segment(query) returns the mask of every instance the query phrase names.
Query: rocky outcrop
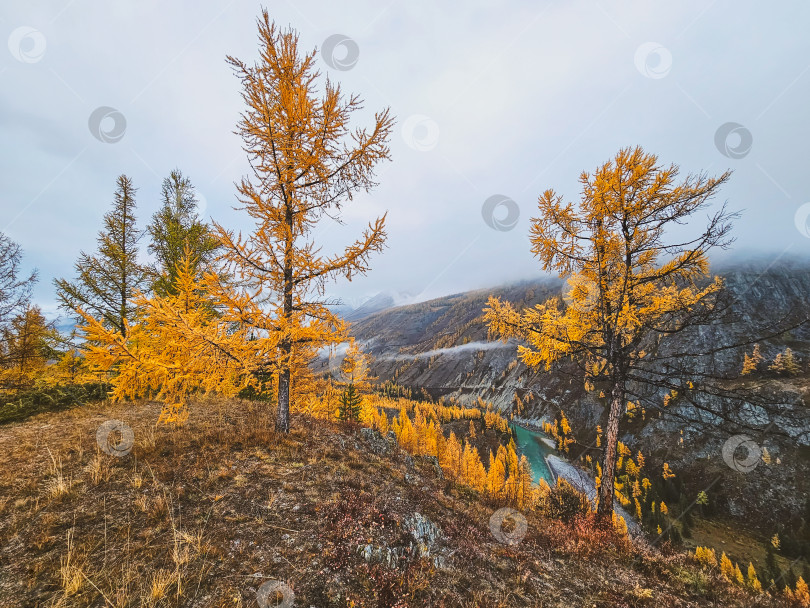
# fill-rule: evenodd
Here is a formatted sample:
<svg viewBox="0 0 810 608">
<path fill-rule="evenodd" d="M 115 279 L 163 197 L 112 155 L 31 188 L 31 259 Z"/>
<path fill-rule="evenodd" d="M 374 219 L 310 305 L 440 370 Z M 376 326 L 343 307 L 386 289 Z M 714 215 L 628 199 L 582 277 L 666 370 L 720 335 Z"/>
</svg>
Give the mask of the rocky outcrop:
<svg viewBox="0 0 810 608">
<path fill-rule="evenodd" d="M 429 558 L 435 567 L 440 568 L 448 567 L 448 559 L 442 546 L 443 535 L 439 527 L 428 518 L 417 511 L 404 517 L 402 524 L 406 537 L 407 544 L 401 544 L 391 547 L 384 544 L 376 545 L 369 543 L 358 547 L 358 552 L 368 563 L 381 563 L 391 568 L 397 568 L 402 560 L 408 561 L 414 559 Z"/>
<path fill-rule="evenodd" d="M 360 431 L 360 435 L 365 441 L 368 447 L 371 452 L 380 456 L 388 454 L 393 448 L 391 440 L 385 438 L 376 430 L 371 428 L 363 427 Z"/>
</svg>

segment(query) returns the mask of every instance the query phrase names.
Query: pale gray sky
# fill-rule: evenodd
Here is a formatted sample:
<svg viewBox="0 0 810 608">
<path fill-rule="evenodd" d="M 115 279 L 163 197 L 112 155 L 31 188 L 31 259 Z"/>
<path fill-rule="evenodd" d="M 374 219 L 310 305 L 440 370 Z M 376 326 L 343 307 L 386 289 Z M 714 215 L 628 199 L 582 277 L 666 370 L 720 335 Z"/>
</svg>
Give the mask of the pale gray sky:
<svg viewBox="0 0 810 608">
<path fill-rule="evenodd" d="M 351 69 L 335 69 L 320 61 L 323 72 L 366 99 L 365 123 L 373 111 L 388 105 L 399 119 L 392 144 L 393 161 L 379 169 L 380 187 L 346 207 L 346 226 L 324 228 L 320 236 L 329 250 L 347 242 L 372 218 L 388 209 L 389 248 L 375 258 L 369 276 L 329 290 L 350 303 L 382 290 L 424 298 L 536 276 L 539 268 L 529 252 L 528 229 L 539 193 L 550 187 L 574 200 L 578 195 L 578 175 L 609 159 L 620 147 L 639 144 L 686 171 L 736 172 L 721 196 L 745 214 L 737 224 L 735 253 L 758 251 L 807 256 L 810 189 L 806 176 L 810 123 L 806 110 L 810 92 L 810 6 L 807 2 L 691 1 L 674 3 L 573 1 L 539 2 L 472 1 L 457 5 L 419 0 L 267 2 L 276 23 L 299 29 L 304 49 L 319 48 L 336 33 L 351 40 L 335 49 L 333 65 L 348 61 Z M 41 269 L 36 298 L 48 312 L 55 310 L 51 278 L 70 275 L 79 249 L 93 250 L 102 215 L 109 208 L 117 174 L 128 173 L 138 188 L 139 218 L 144 226 L 157 206 L 160 181 L 176 166 L 190 177 L 205 200 L 205 214 L 229 226 L 248 228 L 247 218 L 233 210 L 235 182 L 247 168 L 234 128 L 241 108 L 238 82 L 224 62 L 227 53 L 249 61 L 256 57 L 255 19 L 262 6 L 258 2 L 119 0 L 115 2 L 13 0 L 0 7 L 0 32 L 8 47 L 0 49 L 0 229 L 24 247 L 26 264 Z M 512 230 L 496 230 L 483 221 L 482 205 L 493 194 L 513 198 L 520 214 Z M 102 105 L 118 111 L 101 124 L 114 142 L 104 143 L 92 135 L 87 120 Z M 716 144 L 717 130 L 727 123 L 729 135 Z M 344 55 L 354 42 L 358 57 Z"/>
</svg>

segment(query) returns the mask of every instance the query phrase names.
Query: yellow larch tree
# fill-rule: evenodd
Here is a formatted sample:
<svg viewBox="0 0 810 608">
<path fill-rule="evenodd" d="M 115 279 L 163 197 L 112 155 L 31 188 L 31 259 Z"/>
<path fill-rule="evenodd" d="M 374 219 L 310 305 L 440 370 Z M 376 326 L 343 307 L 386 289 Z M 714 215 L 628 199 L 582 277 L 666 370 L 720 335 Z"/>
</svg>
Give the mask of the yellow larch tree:
<svg viewBox="0 0 810 608">
<path fill-rule="evenodd" d="M 713 568 L 718 566 L 718 563 L 715 550 L 705 547 L 698 546 L 695 550 L 695 560 L 703 566 L 709 568 Z"/>
<path fill-rule="evenodd" d="M 735 569 L 733 564 L 726 554 L 727 553 L 723 552 L 720 559 L 720 571 L 722 576 L 731 582 L 735 579 Z"/>
<path fill-rule="evenodd" d="M 707 227 L 699 235 L 666 242 L 668 229 L 707 207 L 720 186 L 730 178 L 728 171 L 715 178 L 695 174 L 676 184 L 677 166 L 661 167 L 656 157 L 638 147 L 623 149 L 593 173 L 581 174 L 582 198 L 577 208 L 550 189 L 539 198 L 539 216 L 532 220 L 531 235 L 532 251 L 545 270 L 569 276 L 566 304 L 559 297 L 522 311 L 492 296 L 484 313 L 492 335 L 519 339 L 518 356 L 528 367 L 547 369 L 563 359 L 575 360 L 584 372 L 586 388 L 606 393 L 607 408 L 598 515 L 611 520 L 619 425 L 633 384 L 664 386 L 671 380 L 647 366 L 660 339 L 701 322 L 714 309 L 723 285 L 719 278 L 710 279 L 707 253 L 711 248 L 726 246 L 732 216 L 724 206 L 710 217 Z"/>
<path fill-rule="evenodd" d="M 133 300 L 135 314 L 132 320 L 125 320 L 124 333 L 118 327 L 108 325 L 80 308 L 78 312 L 84 317 L 85 348 L 87 363 L 93 370 L 104 371 L 114 368 L 118 371 L 113 377 L 113 398 L 118 400 L 152 396 L 165 402 L 159 421 L 180 425 L 189 416 L 186 404 L 189 396 L 195 393 L 215 392 L 230 397 L 256 381 L 256 364 L 275 352 L 276 346 L 271 337 L 250 340 L 247 327 L 240 327 L 230 315 L 218 313 L 207 287 L 219 280 L 212 274 L 207 279 L 195 275 L 196 262 L 188 251 L 177 267 L 172 290 L 164 296 L 137 294 Z M 242 305 L 248 308 L 252 304 L 246 298 Z"/>
<path fill-rule="evenodd" d="M 462 457 L 462 481 L 479 492 L 483 492 L 486 487 L 486 472 L 477 449 L 468 442 L 465 442 Z"/>
<path fill-rule="evenodd" d="M 746 582 L 747 586 L 753 591 L 758 593 L 762 591 L 762 586 L 759 580 L 753 563 L 749 562 L 747 573 Z"/>
<path fill-rule="evenodd" d="M 399 417 L 393 420 L 391 427 L 395 434 L 400 445 L 409 452 L 416 453 L 418 446 L 418 441 L 415 429 L 405 409 L 400 410 Z"/>
<path fill-rule="evenodd" d="M 763 360 L 759 344 L 756 344 L 751 355 L 746 354 L 745 353 L 743 367 L 740 375 L 748 375 L 756 371 Z"/>
<path fill-rule="evenodd" d="M 0 389 L 12 389 L 19 390 L 30 387 L 43 373 L 53 350 L 57 333 L 52 324 L 47 322 L 38 306 L 29 305 L 11 320 L 8 324 L 0 330 Z"/>
<path fill-rule="evenodd" d="M 526 456 L 521 454 L 514 477 L 515 481 L 514 487 L 515 489 L 514 501 L 518 509 L 523 510 L 529 509 L 538 502 L 541 491 L 538 486 L 534 485 L 531 467 Z"/>
<path fill-rule="evenodd" d="M 354 386 L 357 392 L 362 395 L 368 394 L 371 390 L 371 382 L 374 378 L 370 374 L 370 367 L 371 359 L 369 355 L 363 351 L 352 337 L 349 342 L 340 364 L 337 379 L 338 385 L 344 388 L 350 385 Z"/>
<path fill-rule="evenodd" d="M 261 306 L 243 312 L 242 323 L 254 335 L 274 335 L 279 348 L 264 363 L 277 374 L 277 430 L 288 432 L 290 396 L 296 369 L 305 369 L 299 363 L 324 345 L 340 342 L 345 338 L 345 325 L 327 306 L 322 297 L 326 282 L 342 277 L 349 280 L 367 271 L 370 255 L 381 250 L 386 238 L 383 216 L 372 222 L 359 239 L 337 254 L 324 254 L 313 239 L 313 229 L 324 217 L 339 221 L 342 206 L 355 195 L 374 188 L 374 166 L 390 157 L 388 142 L 394 122 L 387 109 L 375 114 L 371 128 L 351 128 L 351 116 L 362 107 L 362 100 L 355 95 L 345 96 L 339 85 L 321 77 L 315 66 L 315 52 L 300 53 L 297 32 L 277 29 L 265 9 L 258 20 L 259 60 L 252 65 L 230 56 L 228 62 L 243 85 L 242 97 L 246 107 L 237 128 L 250 164 L 250 173 L 236 185 L 241 206 L 256 224 L 252 233 L 245 237 L 214 223 L 214 231 L 223 245 L 223 255 L 227 270 Z M 223 286 L 222 293 L 230 293 L 230 287 Z"/>
<path fill-rule="evenodd" d="M 785 588 L 785 595 L 799 606 L 806 608 L 810 607 L 810 590 L 803 577 L 799 577 L 796 584 L 795 590 L 792 591 L 787 585 Z"/>
<path fill-rule="evenodd" d="M 487 474 L 487 494 L 492 498 L 496 500 L 503 500 L 507 498 L 507 481 L 509 472 L 507 462 L 507 452 L 505 446 L 499 445 L 495 455 L 490 451 L 490 462 Z"/>
<path fill-rule="evenodd" d="M 448 473 L 450 478 L 454 480 L 458 480 L 461 474 L 462 468 L 463 449 L 461 444 L 457 438 L 455 433 L 451 432 L 445 443 L 443 456 L 444 460 L 439 462 L 443 469 Z"/>
</svg>

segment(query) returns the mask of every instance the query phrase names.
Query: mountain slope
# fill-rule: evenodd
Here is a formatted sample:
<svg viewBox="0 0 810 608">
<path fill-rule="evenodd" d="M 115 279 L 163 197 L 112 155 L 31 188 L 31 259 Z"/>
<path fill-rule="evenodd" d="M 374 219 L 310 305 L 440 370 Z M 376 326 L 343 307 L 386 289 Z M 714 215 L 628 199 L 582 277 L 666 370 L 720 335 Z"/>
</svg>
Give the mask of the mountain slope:
<svg viewBox="0 0 810 608">
<path fill-rule="evenodd" d="M 370 369 L 380 382 L 389 381 L 431 394 L 469 400 L 479 396 L 506 410 L 512 407 L 516 395 L 525 403 L 524 417 L 551 420 L 564 408 L 582 444 L 593 442 L 596 425 L 603 423 L 604 403 L 584 391 L 582 376 L 574 366 L 565 363 L 549 372 L 528 369 L 516 360 L 516 344 L 487 341 L 487 331 L 481 320 L 481 311 L 491 293 L 514 303 L 517 307 L 530 306 L 560 294 L 562 282 L 555 278 L 494 289 L 457 294 L 418 304 L 382 311 L 352 325 L 352 333 L 375 358 Z M 704 362 L 712 369 L 731 378 L 730 382 L 750 382 L 779 403 L 779 414 L 769 418 L 753 408 L 732 412 L 740 424 L 763 429 L 754 439 L 773 456 L 771 463 L 743 476 L 724 464 L 721 451 L 730 434 L 743 432 L 733 426 L 684 424 L 679 418 L 696 419 L 700 413 L 683 402 L 673 407 L 671 417 L 636 420 L 622 439 L 636 449 L 642 449 L 657 462 L 669 461 L 688 474 L 689 490 L 697 492 L 719 476 L 722 480 L 711 487 L 722 512 L 772 524 L 797 517 L 808 500 L 810 484 L 799 471 L 810 465 L 810 413 L 806 405 L 810 381 L 807 364 L 810 353 L 810 327 L 804 327 L 761 343 L 766 362 L 789 346 L 802 362 L 802 374 L 793 378 L 774 378 L 765 373 L 737 381 L 745 349 L 729 349 Z M 724 277 L 733 310 L 730 323 L 691 332 L 673 339 L 671 348 L 698 350 L 708 344 L 741 341 L 766 332 L 770 323 L 792 314 L 806 314 L 810 300 L 810 261 L 781 260 L 776 264 L 753 262 L 722 266 L 714 271 Z M 709 400 L 708 405 L 719 408 L 723 404 Z"/>
<path fill-rule="evenodd" d="M 0 606 L 173 606 L 214 607 L 256 605 L 258 590 L 272 581 L 295 596 L 294 606 L 347 607 L 463 606 L 468 607 L 777 606 L 768 595 L 756 596 L 722 581 L 716 571 L 703 571 L 687 556 L 662 553 L 598 533 L 584 524 L 571 526 L 527 512 L 527 535 L 515 545 L 501 544 L 490 530 L 490 518 L 497 507 L 481 501 L 474 492 L 440 478 L 429 461 L 404 453 L 378 436 L 295 416 L 290 436 L 276 434 L 263 404 L 235 401 L 194 402 L 187 426 L 181 430 L 153 426 L 161 408 L 156 404 L 89 405 L 66 412 L 44 414 L 3 428 L 0 443 L 5 465 L 0 476 Z M 133 450 L 121 458 L 101 452 L 95 444 L 98 426 L 113 417 L 132 427 Z"/>
</svg>

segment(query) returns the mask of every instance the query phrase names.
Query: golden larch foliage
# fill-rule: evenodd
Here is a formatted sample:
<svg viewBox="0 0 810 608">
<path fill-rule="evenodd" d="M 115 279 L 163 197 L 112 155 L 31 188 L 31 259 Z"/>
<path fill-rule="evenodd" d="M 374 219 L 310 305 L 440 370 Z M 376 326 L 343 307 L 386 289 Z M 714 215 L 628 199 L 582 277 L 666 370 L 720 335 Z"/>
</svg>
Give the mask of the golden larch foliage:
<svg viewBox="0 0 810 608">
<path fill-rule="evenodd" d="M 724 243 L 732 215 L 722 209 L 714 215 L 702 235 L 681 245 L 665 243 L 665 236 L 670 223 L 682 223 L 688 216 L 706 207 L 718 188 L 731 176 L 728 172 L 714 179 L 698 174 L 676 184 L 677 166 L 660 167 L 657 157 L 638 147 L 623 149 L 593 173 L 581 174 L 582 196 L 577 208 L 550 189 L 539 196 L 537 217 L 532 219 L 530 238 L 533 252 L 545 271 L 557 271 L 561 277 L 568 276 L 565 303 L 560 297 L 520 311 L 508 302 L 491 296 L 484 311 L 490 333 L 504 340 L 519 339 L 518 358 L 529 367 L 547 369 L 563 359 L 574 358 L 585 372 L 586 391 L 602 385 L 609 404 L 602 465 L 605 482 L 600 487 L 599 516 L 609 518 L 613 508 L 612 492 L 620 421 L 626 406 L 627 385 L 636 370 L 642 370 L 649 355 L 645 343 L 694 324 L 700 311 L 712 309 L 723 286 L 719 278 L 710 279 L 707 251 Z"/>
<path fill-rule="evenodd" d="M 355 95 L 346 96 L 330 79 L 322 80 L 315 66 L 316 52 L 300 53 L 297 33 L 292 30 L 278 30 L 265 9 L 258 21 L 260 60 L 252 66 L 230 56 L 228 62 L 241 82 L 245 108 L 237 128 L 252 171 L 236 185 L 241 205 L 255 223 L 253 232 L 246 238 L 214 222 L 214 232 L 223 245 L 223 260 L 230 275 L 237 277 L 249 296 L 263 304 L 244 309 L 241 323 L 259 335 L 272 335 L 277 347 L 271 358 L 277 370 L 277 429 L 289 431 L 289 405 L 300 360 L 309 360 L 320 347 L 344 340 L 346 326 L 329 308 L 321 297 L 327 282 L 342 277 L 349 280 L 368 271 L 370 254 L 381 251 L 386 238 L 383 216 L 375 219 L 358 239 L 333 256 L 323 253 L 312 237 L 314 228 L 325 218 L 337 219 L 342 206 L 357 193 L 369 191 L 374 185 L 374 166 L 390 157 L 389 142 L 393 121 L 387 109 L 375 114 L 371 128 L 351 128 L 351 116 L 362 107 L 362 100 Z M 222 285 L 222 302 L 235 309 L 241 300 L 228 285 Z"/>
</svg>

